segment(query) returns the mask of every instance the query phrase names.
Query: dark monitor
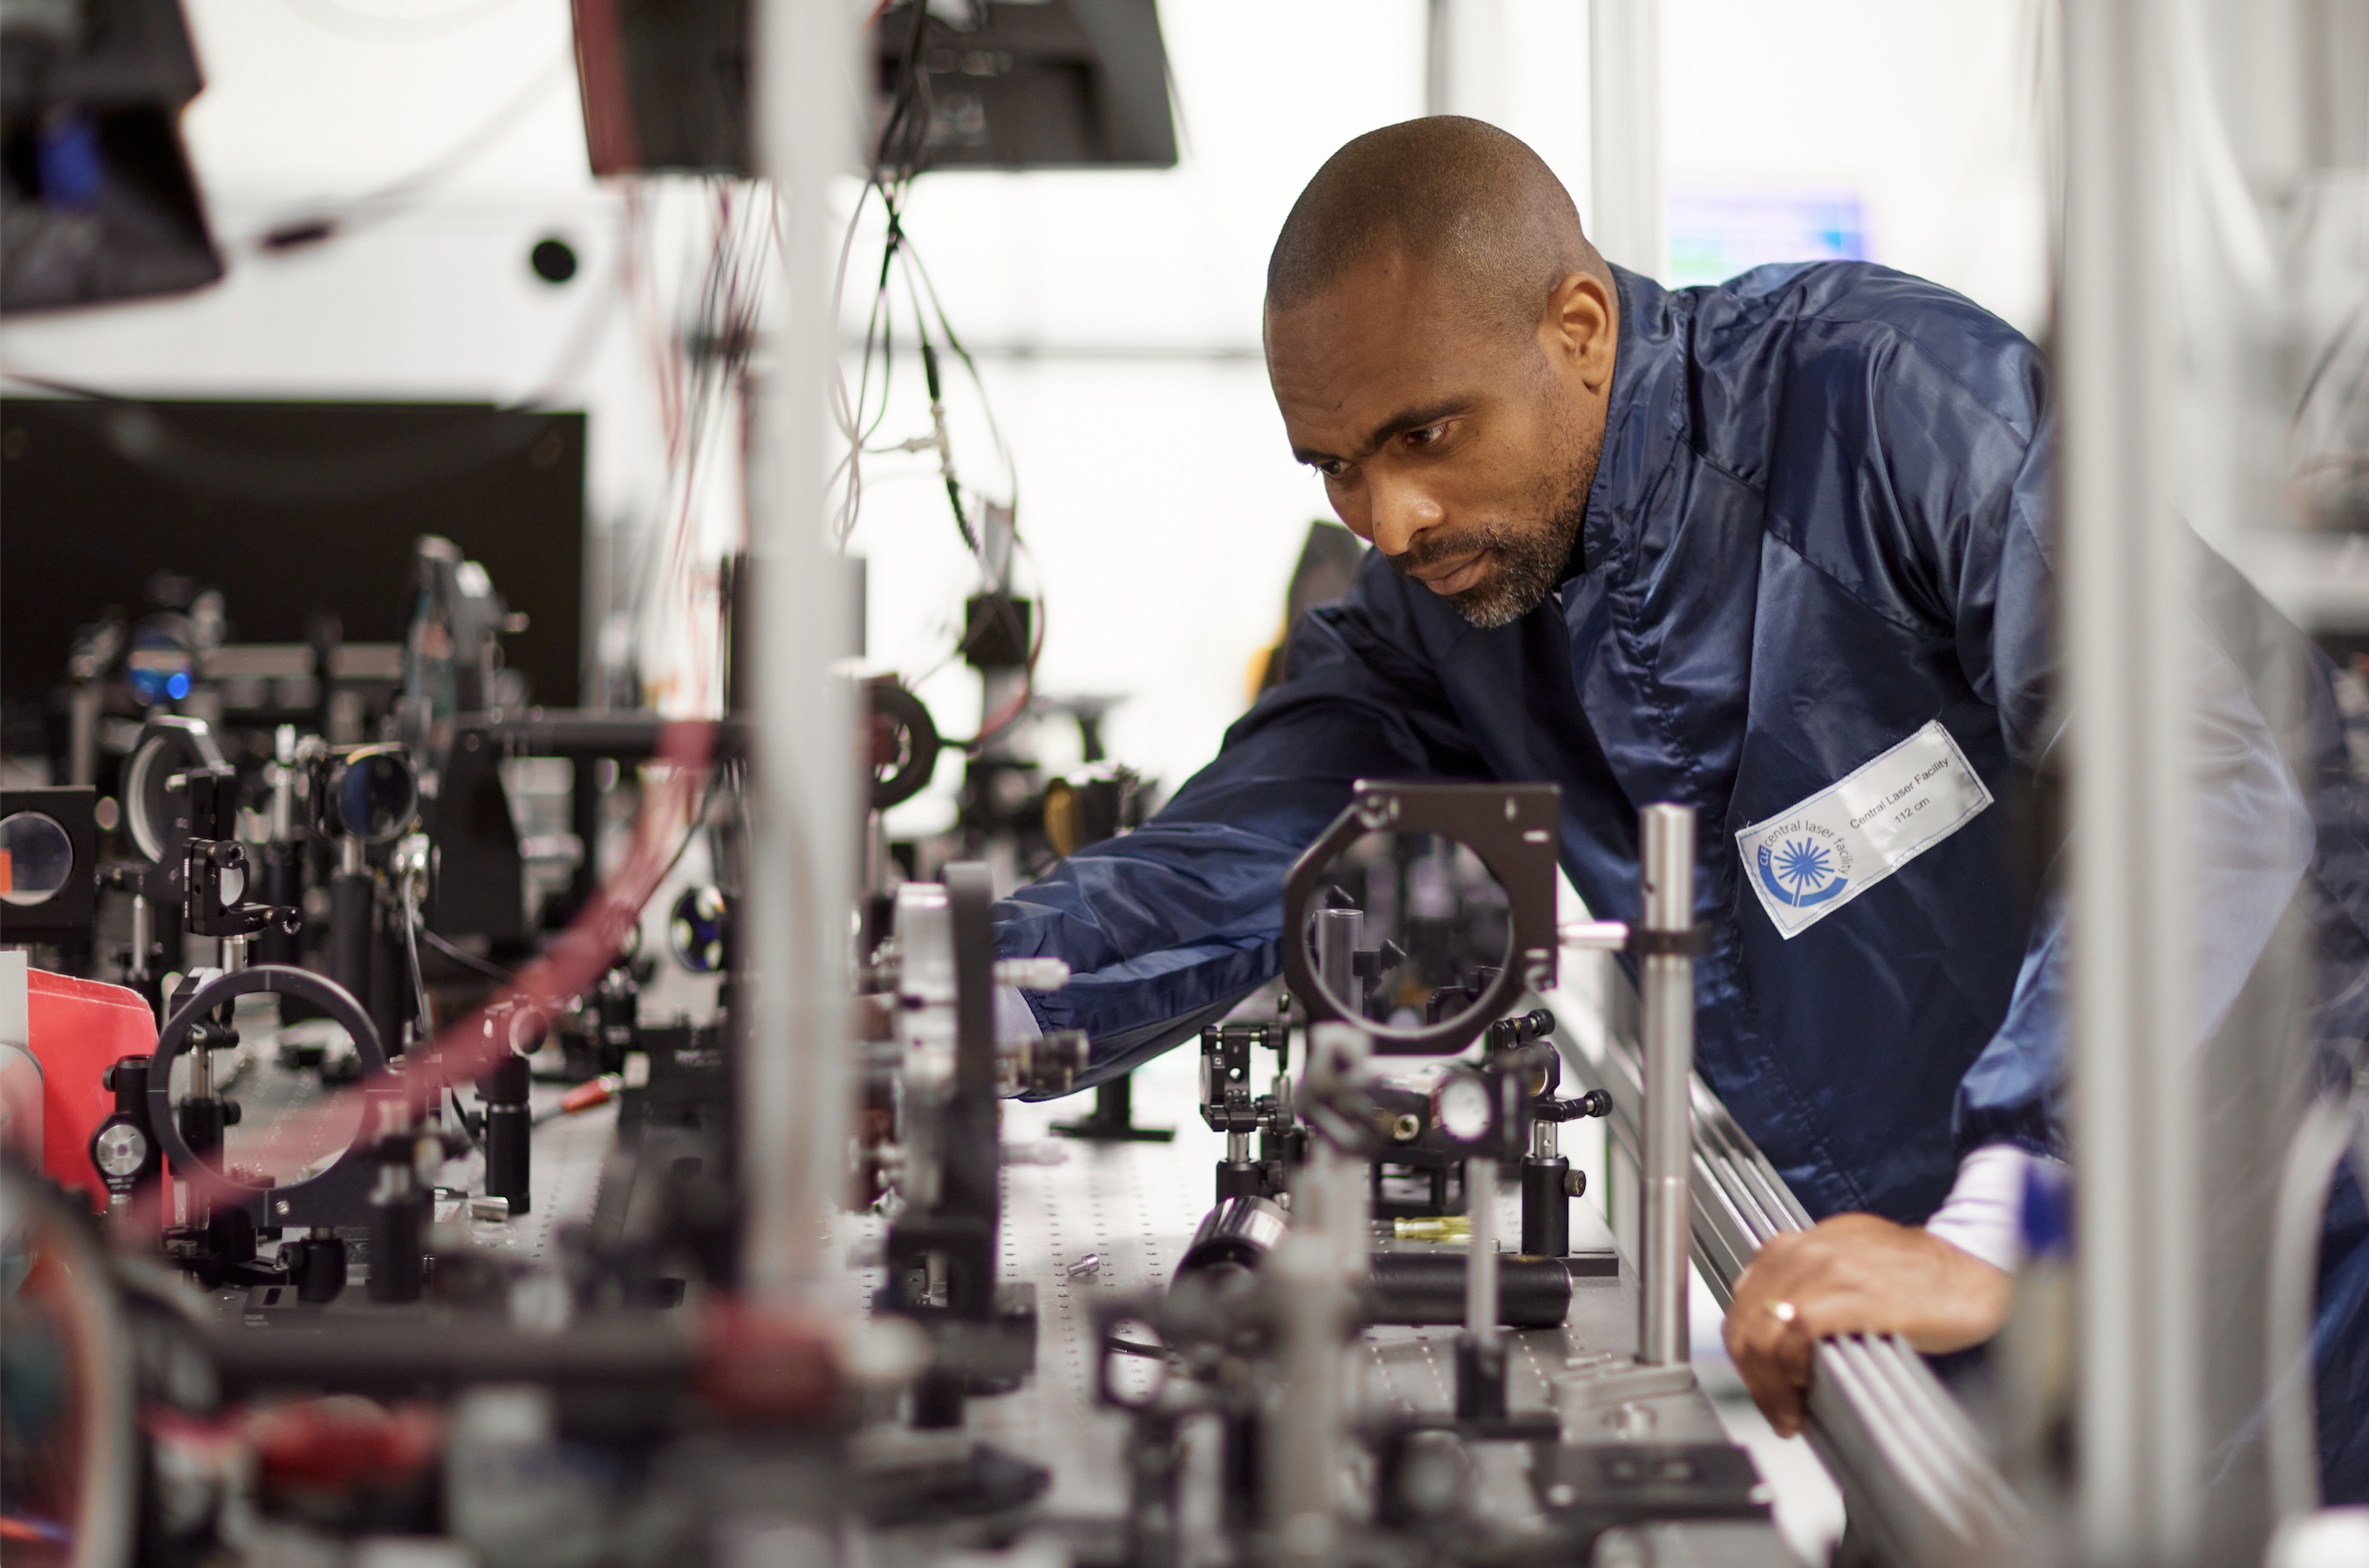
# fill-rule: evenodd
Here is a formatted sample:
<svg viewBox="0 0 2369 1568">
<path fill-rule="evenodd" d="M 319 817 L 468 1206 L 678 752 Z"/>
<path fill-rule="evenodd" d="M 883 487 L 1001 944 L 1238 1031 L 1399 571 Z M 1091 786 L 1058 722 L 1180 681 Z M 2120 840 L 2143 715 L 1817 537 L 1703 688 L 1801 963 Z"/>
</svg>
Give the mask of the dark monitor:
<svg viewBox="0 0 2369 1568">
<path fill-rule="evenodd" d="M 228 643 L 300 645 L 311 641 L 319 613 L 335 614 L 347 645 L 399 645 L 409 615 L 418 537 L 441 534 L 482 566 L 525 628 L 502 638 L 508 666 L 523 672 L 532 702 L 568 706 L 578 700 L 583 571 L 585 416 L 460 404 L 119 401 L 0 398 L 0 486 L 6 497 L 6 524 L 0 532 L 0 684 L 12 715 L 47 701 L 64 680 L 75 632 L 110 605 L 136 620 L 160 571 L 221 592 Z"/>
<path fill-rule="evenodd" d="M 223 269 L 212 243 L 177 126 L 182 110 L 202 84 L 177 0 L 85 0 L 85 4 L 0 6 L 0 315 L 187 292 L 219 280 Z"/>
<path fill-rule="evenodd" d="M 970 28 L 957 26 L 924 0 L 899 0 L 885 8 L 872 27 L 875 144 L 903 85 L 917 75 L 923 108 L 906 134 L 918 139 L 916 166 L 926 169 L 1168 168 L 1177 164 L 1165 52 L 1153 0 L 972 0 Z M 917 5 L 924 6 L 918 42 L 913 39 Z M 882 161 L 893 166 L 903 161 L 892 146 Z"/>
<path fill-rule="evenodd" d="M 898 0 L 876 12 L 864 35 L 874 92 L 869 151 L 876 150 L 900 83 L 917 79 L 920 114 L 899 136 L 899 156 L 927 168 L 1172 167 L 1177 159 L 1165 57 L 1154 0 L 976 0 L 928 8 L 916 50 L 914 0 Z M 748 175 L 756 166 L 750 138 L 749 0 L 572 0 L 589 154 L 596 175 L 671 171 Z"/>
</svg>

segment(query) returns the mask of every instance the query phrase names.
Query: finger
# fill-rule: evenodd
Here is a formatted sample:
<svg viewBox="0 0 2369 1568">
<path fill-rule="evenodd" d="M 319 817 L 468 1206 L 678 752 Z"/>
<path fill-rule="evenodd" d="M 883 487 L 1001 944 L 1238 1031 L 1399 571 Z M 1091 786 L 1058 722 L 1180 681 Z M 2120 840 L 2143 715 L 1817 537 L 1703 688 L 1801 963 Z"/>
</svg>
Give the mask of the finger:
<svg viewBox="0 0 2369 1568">
<path fill-rule="evenodd" d="M 1772 1425 L 1778 1426 L 1780 1436 L 1791 1436 L 1799 1432 L 1806 1418 L 1806 1401 L 1814 1380 L 1817 1337 L 1803 1324 L 1797 1321 L 1778 1342 L 1771 1358 L 1777 1379 L 1785 1387 L 1788 1396 L 1787 1420 L 1780 1423 L 1772 1417 Z"/>
<path fill-rule="evenodd" d="M 1780 1378 L 1773 1380 L 1773 1391 L 1768 1399 L 1755 1399 L 1772 1428 L 1780 1438 L 1791 1438 L 1799 1435 L 1803 1428 L 1805 1413 L 1804 1391 Z"/>
<path fill-rule="evenodd" d="M 1771 1345 L 1762 1343 L 1760 1334 L 1748 1331 L 1743 1343 L 1732 1356 L 1738 1373 L 1753 1401 L 1773 1426 L 1787 1419 L 1798 1403 L 1798 1396 L 1781 1369 Z"/>
</svg>

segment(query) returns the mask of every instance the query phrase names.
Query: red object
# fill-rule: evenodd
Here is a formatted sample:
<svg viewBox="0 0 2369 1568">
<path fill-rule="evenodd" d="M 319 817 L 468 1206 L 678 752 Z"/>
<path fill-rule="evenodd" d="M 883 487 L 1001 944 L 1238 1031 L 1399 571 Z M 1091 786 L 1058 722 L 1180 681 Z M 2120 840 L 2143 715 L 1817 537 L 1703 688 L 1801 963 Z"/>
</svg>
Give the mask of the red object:
<svg viewBox="0 0 2369 1568">
<path fill-rule="evenodd" d="M 838 1344 L 830 1326 L 820 1319 L 788 1310 L 727 1300 L 710 1308 L 702 1326 L 699 1390 L 708 1402 L 729 1418 L 764 1422 L 810 1422 L 828 1418 L 838 1411 L 842 1394 Z"/>
<path fill-rule="evenodd" d="M 129 989 L 36 970 L 28 973 L 28 1031 L 29 1049 L 43 1069 L 43 1173 L 68 1190 L 80 1188 L 93 1196 L 95 1212 L 105 1208 L 105 1188 L 89 1160 L 89 1141 L 99 1125 L 114 1111 L 114 1096 L 102 1083 L 100 1074 L 120 1057 L 152 1054 L 156 1044 L 157 1024 L 144 999 Z"/>
<path fill-rule="evenodd" d="M 408 1404 L 391 1409 L 349 1394 L 258 1408 L 246 1418 L 246 1436 L 256 1454 L 258 1479 L 268 1493 L 294 1489 L 335 1493 L 374 1482 L 400 1482 L 427 1469 L 440 1459 L 445 1436 L 443 1416 L 430 1407 Z"/>
<path fill-rule="evenodd" d="M 578 1085 L 567 1092 L 561 1101 L 562 1113 L 573 1114 L 606 1104 L 622 1085 L 622 1076 L 618 1074 L 603 1074 Z"/>
<path fill-rule="evenodd" d="M 616 0 L 574 0 L 572 10 L 581 101 L 586 127 L 589 164 L 596 177 L 640 172 L 642 165 L 633 117 Z"/>
</svg>

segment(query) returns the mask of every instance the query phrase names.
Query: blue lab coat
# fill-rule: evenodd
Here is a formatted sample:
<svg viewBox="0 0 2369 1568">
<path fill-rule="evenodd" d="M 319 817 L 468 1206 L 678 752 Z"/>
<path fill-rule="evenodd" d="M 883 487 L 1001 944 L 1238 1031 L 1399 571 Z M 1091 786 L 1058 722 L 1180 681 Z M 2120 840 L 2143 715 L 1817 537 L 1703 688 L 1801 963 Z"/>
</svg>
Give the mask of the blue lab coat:
<svg viewBox="0 0 2369 1568">
<path fill-rule="evenodd" d="M 1994 1141 L 2061 1155 L 2065 939 L 2057 904 L 2018 871 L 2020 782 L 2054 762 L 2064 719 L 2055 694 L 2054 415 L 2041 354 L 2013 329 L 1948 290 L 1871 265 L 1835 263 L 1760 268 L 1720 286 L 1671 292 L 1616 269 L 1621 319 L 1607 430 L 1571 577 L 1529 616 L 1484 632 L 1371 555 L 1350 594 L 1306 618 L 1288 648 L 1288 678 L 1230 730 L 1222 752 L 1140 830 L 1082 852 L 998 906 L 1000 951 L 1063 957 L 1076 974 L 1065 990 L 1028 996 L 1041 1026 L 1089 1031 L 1096 1082 L 1187 1037 L 1277 970 L 1281 875 L 1366 777 L 1541 779 L 1562 785 L 1563 869 L 1595 913 L 1637 917 L 1636 807 L 1662 800 L 1698 810 L 1698 913 L 1713 933 L 1698 968 L 1698 1066 L 1814 1216 L 1860 1209 L 1918 1223 L 1941 1202 L 1963 1154 Z M 2208 1029 L 2228 1008 L 2282 916 L 2296 910 L 2355 976 L 2369 946 L 2369 845 L 2321 658 L 2226 567 L 2208 560 L 2195 681 L 2204 718 L 2201 904 L 2214 933 L 2198 996 Z M 1815 794 L 1938 718 L 2000 803 L 1788 941 L 1747 887 L 1733 834 Z M 2334 1035 L 2369 1036 L 2333 990 Z M 2353 1460 L 2369 1491 L 2369 1436 Z"/>
</svg>

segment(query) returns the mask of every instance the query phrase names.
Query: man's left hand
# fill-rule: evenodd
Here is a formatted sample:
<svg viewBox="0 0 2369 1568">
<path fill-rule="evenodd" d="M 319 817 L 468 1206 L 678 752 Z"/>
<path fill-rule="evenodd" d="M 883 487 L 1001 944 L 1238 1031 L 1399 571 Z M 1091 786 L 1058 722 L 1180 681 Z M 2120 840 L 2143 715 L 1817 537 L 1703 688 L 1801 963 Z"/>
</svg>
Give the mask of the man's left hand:
<svg viewBox="0 0 2369 1568">
<path fill-rule="evenodd" d="M 1738 1280 L 1723 1332 L 1726 1347 L 1755 1402 L 1781 1437 L 1802 1430 L 1817 1340 L 1849 1333 L 1898 1333 L 1921 1353 L 1942 1354 L 1987 1341 L 2004 1323 L 2012 1297 L 2013 1276 L 1917 1227 L 1900 1225 L 1871 1214 L 1852 1213 L 1830 1218 L 1808 1230 L 1783 1234 L 1770 1240 Z"/>
</svg>

